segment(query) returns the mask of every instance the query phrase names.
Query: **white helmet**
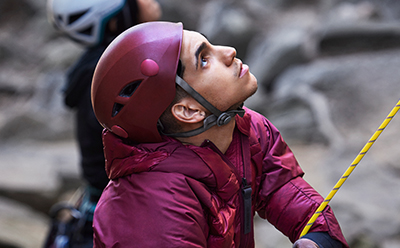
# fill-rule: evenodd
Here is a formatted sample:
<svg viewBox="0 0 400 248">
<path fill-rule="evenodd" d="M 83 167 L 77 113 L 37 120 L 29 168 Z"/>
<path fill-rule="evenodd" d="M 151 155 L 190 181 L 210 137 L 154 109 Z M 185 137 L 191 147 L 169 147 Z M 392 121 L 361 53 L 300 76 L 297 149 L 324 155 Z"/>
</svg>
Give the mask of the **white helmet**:
<svg viewBox="0 0 400 248">
<path fill-rule="evenodd" d="M 92 46 L 100 44 L 103 40 L 104 37 L 105 27 L 109 20 L 116 15 L 127 5 L 125 0 L 48 0 L 47 9 L 49 21 L 58 29 L 64 33 L 72 39 L 77 41 L 87 46 Z"/>
</svg>

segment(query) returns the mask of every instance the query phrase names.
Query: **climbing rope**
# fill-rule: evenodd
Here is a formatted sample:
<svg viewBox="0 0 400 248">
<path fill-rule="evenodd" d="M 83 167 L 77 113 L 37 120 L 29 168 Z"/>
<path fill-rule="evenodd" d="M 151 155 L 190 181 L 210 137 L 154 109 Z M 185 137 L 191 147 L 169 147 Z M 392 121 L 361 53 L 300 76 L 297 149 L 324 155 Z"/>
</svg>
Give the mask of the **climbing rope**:
<svg viewBox="0 0 400 248">
<path fill-rule="evenodd" d="M 316 220 L 343 184 L 348 178 L 352 172 L 361 160 L 371 147 L 399 110 L 400 106 L 400 99 L 396 105 L 389 114 L 377 130 L 366 144 L 357 156 L 349 167 L 342 176 L 328 195 L 317 209 L 304 228 L 300 236 L 301 237 L 307 234 L 309 230 Z"/>
</svg>

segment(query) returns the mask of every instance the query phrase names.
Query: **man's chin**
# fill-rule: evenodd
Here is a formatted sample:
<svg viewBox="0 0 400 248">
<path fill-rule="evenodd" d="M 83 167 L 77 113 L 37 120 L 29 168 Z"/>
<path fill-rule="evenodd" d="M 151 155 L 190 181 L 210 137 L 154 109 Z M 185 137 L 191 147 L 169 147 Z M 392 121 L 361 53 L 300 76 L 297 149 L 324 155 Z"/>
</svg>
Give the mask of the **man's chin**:
<svg viewBox="0 0 400 248">
<path fill-rule="evenodd" d="M 247 97 L 248 98 L 246 98 L 241 102 L 245 102 L 245 101 L 256 93 L 258 89 L 258 85 L 256 84 L 255 88 L 251 91 Z"/>
<path fill-rule="evenodd" d="M 252 96 L 257 92 L 258 88 L 258 84 L 257 83 L 254 89 L 248 98 Z"/>
</svg>

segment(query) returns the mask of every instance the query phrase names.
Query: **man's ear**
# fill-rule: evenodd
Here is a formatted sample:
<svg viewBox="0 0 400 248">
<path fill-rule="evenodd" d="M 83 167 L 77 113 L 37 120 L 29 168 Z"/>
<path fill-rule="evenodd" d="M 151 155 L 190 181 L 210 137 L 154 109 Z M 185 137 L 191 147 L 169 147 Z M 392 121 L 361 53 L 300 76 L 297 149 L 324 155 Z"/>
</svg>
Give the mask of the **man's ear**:
<svg viewBox="0 0 400 248">
<path fill-rule="evenodd" d="M 197 101 L 190 97 L 186 97 L 182 99 L 177 103 L 173 105 L 171 111 L 174 117 L 178 120 L 185 123 L 197 123 L 203 121 L 206 116 L 206 114 L 203 107 Z"/>
</svg>

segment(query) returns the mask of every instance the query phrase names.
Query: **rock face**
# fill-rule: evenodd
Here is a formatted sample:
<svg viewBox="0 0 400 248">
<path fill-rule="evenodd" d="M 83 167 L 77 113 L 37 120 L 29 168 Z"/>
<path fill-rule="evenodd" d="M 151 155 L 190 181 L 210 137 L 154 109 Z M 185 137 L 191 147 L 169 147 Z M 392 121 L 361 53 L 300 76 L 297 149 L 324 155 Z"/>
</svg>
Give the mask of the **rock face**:
<svg viewBox="0 0 400 248">
<path fill-rule="evenodd" d="M 216 0 L 199 1 L 159 0 L 163 10 L 163 20 L 182 21 L 185 28 L 200 31 L 213 43 L 234 46 L 242 60 L 249 65 L 252 73 L 258 78 L 259 91 L 244 104 L 267 116 L 278 128 L 292 149 L 306 173 L 305 178 L 325 197 L 400 98 L 400 1 L 394 0 L 330 0 L 326 1 L 306 0 Z M 65 108 L 61 97 L 65 71 L 78 57 L 82 49 L 57 33 L 46 20 L 46 0 L 2 0 L 0 6 L 0 167 L 0 247 L 41 247 L 49 222 L 47 214 L 50 206 L 65 194 L 81 185 L 78 153 L 74 136 L 73 112 Z M 400 156 L 398 152 L 400 145 L 400 117 L 395 117 L 331 202 L 333 208 L 342 226 L 344 233 L 352 248 L 400 248 L 400 217 L 397 213 L 400 202 L 398 191 L 400 184 Z M 256 217 L 256 247 L 290 247 L 290 242 L 266 222 Z"/>
</svg>

